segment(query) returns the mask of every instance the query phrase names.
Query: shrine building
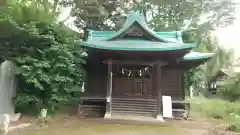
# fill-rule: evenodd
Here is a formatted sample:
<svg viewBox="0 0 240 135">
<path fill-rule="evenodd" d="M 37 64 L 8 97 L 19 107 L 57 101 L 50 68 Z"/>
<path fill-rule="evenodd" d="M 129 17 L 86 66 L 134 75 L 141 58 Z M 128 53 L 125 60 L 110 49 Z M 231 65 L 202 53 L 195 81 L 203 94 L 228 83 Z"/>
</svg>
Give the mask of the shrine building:
<svg viewBox="0 0 240 135">
<path fill-rule="evenodd" d="M 171 96 L 173 103 L 183 104 L 185 100 L 184 77 L 184 73 L 190 69 L 196 67 L 210 59 L 215 54 L 211 53 L 203 53 L 190 51 L 197 45 L 195 44 L 183 43 L 181 32 L 177 31 L 167 32 L 156 32 L 150 29 L 146 23 L 144 15 L 140 13 L 127 14 L 126 20 L 119 31 L 89 31 L 88 38 L 86 41 L 78 41 L 77 44 L 78 44 L 87 50 L 88 55 L 86 58 L 87 62 L 84 66 L 87 72 L 87 78 L 85 84 L 86 91 L 81 96 L 80 101 L 80 113 L 84 115 L 90 112 L 100 114 L 101 117 L 110 118 L 121 115 L 124 116 L 130 115 L 131 116 L 147 116 L 158 119 L 162 119 L 162 96 Z M 173 111 L 184 109 L 178 106 L 173 105 Z"/>
</svg>

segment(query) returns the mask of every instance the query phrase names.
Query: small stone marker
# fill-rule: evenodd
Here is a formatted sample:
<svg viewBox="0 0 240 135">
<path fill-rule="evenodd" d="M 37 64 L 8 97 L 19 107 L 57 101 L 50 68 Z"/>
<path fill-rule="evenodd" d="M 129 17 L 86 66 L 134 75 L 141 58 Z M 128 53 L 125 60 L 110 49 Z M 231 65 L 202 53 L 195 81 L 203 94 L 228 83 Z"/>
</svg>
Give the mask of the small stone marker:
<svg viewBox="0 0 240 135">
<path fill-rule="evenodd" d="M 47 109 L 43 108 L 45 109 L 41 109 L 40 116 L 40 118 L 46 118 L 47 116 Z"/>
<path fill-rule="evenodd" d="M 0 114 L 0 135 L 3 135 L 1 134 L 5 135 L 8 131 L 9 126 L 10 122 L 10 115 L 8 114 Z"/>
</svg>

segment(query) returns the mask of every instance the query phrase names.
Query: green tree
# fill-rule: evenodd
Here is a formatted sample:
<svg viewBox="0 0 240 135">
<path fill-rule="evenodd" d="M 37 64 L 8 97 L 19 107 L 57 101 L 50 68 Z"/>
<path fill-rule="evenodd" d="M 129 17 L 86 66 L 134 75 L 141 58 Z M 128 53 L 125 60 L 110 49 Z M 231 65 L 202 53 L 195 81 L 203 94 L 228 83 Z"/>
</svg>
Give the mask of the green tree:
<svg viewBox="0 0 240 135">
<path fill-rule="evenodd" d="M 72 0 L 68 1 L 62 1 L 61 4 L 68 7 L 71 7 L 71 16 L 76 17 L 75 21 L 75 25 L 81 30 L 91 29 L 100 30 L 112 30 L 116 27 L 116 23 L 118 23 L 119 18 L 122 18 L 122 10 L 120 6 L 120 1 L 112 0 Z"/>
<path fill-rule="evenodd" d="M 139 10 L 143 12 L 147 15 L 149 21 L 149 25 L 156 31 L 182 30 L 191 29 L 196 29 L 200 28 L 204 31 L 212 30 L 220 26 L 223 26 L 233 22 L 234 16 L 233 14 L 235 9 L 234 5 L 231 1 L 223 0 L 212 1 L 210 0 L 182 0 L 178 1 L 172 0 L 142 0 L 141 4 L 134 0 L 114 0 L 80 0 L 76 1 L 72 0 L 73 1 L 65 1 L 64 5 L 72 7 L 72 16 L 76 16 L 76 24 L 79 28 L 83 28 L 87 24 L 93 25 L 97 28 L 103 27 L 107 25 L 111 27 L 116 29 L 118 17 L 124 16 L 124 14 L 130 11 L 135 10 Z"/>
<path fill-rule="evenodd" d="M 13 1 L 1 8 L 1 13 L 0 24 L 1 33 L 0 37 L 1 57 L 4 60 L 12 60 L 16 66 L 16 73 L 19 83 L 17 94 L 15 100 L 16 106 L 22 108 L 27 107 L 28 112 L 30 107 L 38 110 L 42 108 L 46 108 L 54 110 L 59 105 L 66 103 L 73 98 L 76 90 L 79 90 L 81 84 L 84 78 L 84 69 L 81 67 L 85 62 L 81 55 L 83 51 L 82 49 L 75 46 L 74 42 L 78 37 L 77 33 L 71 30 L 64 25 L 57 22 L 57 14 L 48 8 L 44 8 L 46 3 L 36 3 L 31 1 L 23 0 L 21 1 Z"/>
<path fill-rule="evenodd" d="M 212 57 L 212 58 L 202 65 L 194 69 L 189 70 L 191 71 L 186 72 L 185 79 L 186 86 L 189 87 L 188 82 L 191 82 L 191 85 L 193 85 L 196 87 L 198 87 L 199 82 L 203 82 L 207 87 L 205 88 L 208 88 L 211 80 L 222 68 L 226 68 L 229 66 L 233 59 L 233 54 L 232 50 L 227 50 L 224 48 L 218 45 L 218 43 L 215 38 L 208 37 L 208 38 L 201 42 L 201 44 L 196 48 L 194 50 L 199 52 L 214 53 L 216 54 Z"/>
<path fill-rule="evenodd" d="M 239 91 L 240 85 L 240 76 L 235 76 L 237 77 L 230 77 L 226 80 L 225 81 L 223 86 L 221 86 L 219 93 L 219 94 L 227 100 L 231 102 L 234 102 L 240 99 L 240 89 Z"/>
</svg>

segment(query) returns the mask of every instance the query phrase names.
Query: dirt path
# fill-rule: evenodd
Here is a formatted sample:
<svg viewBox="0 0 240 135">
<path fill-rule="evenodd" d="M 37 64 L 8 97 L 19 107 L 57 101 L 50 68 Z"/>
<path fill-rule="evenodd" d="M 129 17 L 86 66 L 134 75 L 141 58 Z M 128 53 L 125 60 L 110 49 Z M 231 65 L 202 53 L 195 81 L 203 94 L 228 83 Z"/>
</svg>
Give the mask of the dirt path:
<svg viewBox="0 0 240 135">
<path fill-rule="evenodd" d="M 175 120 L 164 122 L 166 123 L 153 124 L 141 122 L 128 121 L 106 120 L 99 119 L 85 120 L 74 117 L 67 117 L 69 118 L 53 119 L 51 120 L 43 127 L 38 126 L 40 125 L 34 124 L 30 127 L 23 129 L 16 130 L 8 134 L 11 135 L 42 135 L 46 134 L 51 135 L 90 135 L 160 135 L 158 134 L 165 135 L 194 135 L 192 134 L 199 135 L 212 135 L 208 132 L 216 126 L 214 122 L 212 122 L 201 120 L 188 121 L 180 120 Z M 213 134 L 216 135 L 218 134 Z"/>
</svg>

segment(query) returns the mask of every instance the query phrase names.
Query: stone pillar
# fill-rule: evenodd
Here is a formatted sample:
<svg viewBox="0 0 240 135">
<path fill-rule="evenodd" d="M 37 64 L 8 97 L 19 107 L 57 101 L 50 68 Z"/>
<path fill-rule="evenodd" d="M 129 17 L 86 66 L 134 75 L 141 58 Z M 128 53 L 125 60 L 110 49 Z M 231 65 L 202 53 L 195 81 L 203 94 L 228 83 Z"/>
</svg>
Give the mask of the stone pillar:
<svg viewBox="0 0 240 135">
<path fill-rule="evenodd" d="M 162 83 L 163 85 L 162 80 L 162 69 L 161 66 L 163 65 L 159 62 L 158 64 L 157 62 L 156 69 L 156 81 L 155 79 L 156 83 L 157 97 L 157 115 L 156 119 L 160 121 L 165 121 L 163 120 L 162 111 L 162 90 L 163 92 L 162 87 Z"/>
<path fill-rule="evenodd" d="M 104 118 L 110 118 L 111 116 L 111 109 L 112 95 L 112 75 L 113 77 L 112 68 L 112 60 L 108 60 L 108 84 L 107 89 L 106 104 L 106 112 Z"/>
</svg>

